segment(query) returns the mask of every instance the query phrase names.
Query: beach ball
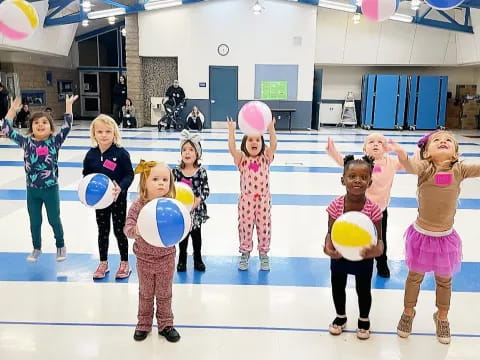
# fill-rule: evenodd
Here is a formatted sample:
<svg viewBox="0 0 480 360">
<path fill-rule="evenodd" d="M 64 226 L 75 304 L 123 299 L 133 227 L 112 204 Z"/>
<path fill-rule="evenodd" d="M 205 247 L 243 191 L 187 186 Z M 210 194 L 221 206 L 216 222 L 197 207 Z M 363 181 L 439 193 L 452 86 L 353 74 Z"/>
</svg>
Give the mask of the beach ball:
<svg viewBox="0 0 480 360">
<path fill-rule="evenodd" d="M 182 203 L 187 209 L 189 212 L 192 209 L 194 202 L 195 199 L 192 188 L 187 184 L 183 182 L 176 182 L 175 185 L 176 194 L 175 199 Z"/>
<path fill-rule="evenodd" d="M 363 249 L 372 245 L 376 245 L 377 241 L 377 232 L 375 226 L 369 217 L 361 212 L 353 211 L 342 214 L 333 224 L 331 234 L 331 238 L 334 246 L 342 255 L 346 259 L 354 261 L 358 261 L 363 259 L 360 255 L 360 253 Z"/>
<path fill-rule="evenodd" d="M 445 10 L 448 9 L 454 8 L 458 6 L 464 2 L 464 0 L 425 0 L 426 3 L 431 7 L 435 9 Z"/>
<path fill-rule="evenodd" d="M 256 136 L 261 135 L 266 131 L 269 125 L 272 120 L 272 114 L 270 108 L 264 103 L 260 101 L 250 101 L 243 105 L 239 112 L 238 119 L 238 124 L 240 129 L 244 134 L 248 135 L 252 135 Z"/>
<path fill-rule="evenodd" d="M 114 199 L 113 194 L 114 184 L 107 175 L 96 173 L 85 176 L 80 182 L 78 188 L 78 195 L 81 202 L 88 207 L 96 209 L 102 209 L 106 208 L 112 204 Z"/>
<path fill-rule="evenodd" d="M 364 16 L 373 21 L 378 22 L 386 20 L 390 18 L 397 11 L 399 4 L 399 0 L 362 0 L 361 10 Z"/>
<path fill-rule="evenodd" d="M 0 32 L 8 38 L 14 40 L 22 40 L 28 38 L 35 31 L 39 24 L 39 18 L 36 10 L 30 3 L 23 0 L 5 0 L 0 5 Z"/>
<path fill-rule="evenodd" d="M 190 231 L 191 227 L 191 217 L 188 211 L 182 203 L 175 199 L 167 198 L 158 198 L 151 201 L 144 206 L 140 212 L 137 221 L 138 230 L 143 239 L 150 244 L 157 247 L 170 247 L 175 245 L 185 238 Z"/>
</svg>

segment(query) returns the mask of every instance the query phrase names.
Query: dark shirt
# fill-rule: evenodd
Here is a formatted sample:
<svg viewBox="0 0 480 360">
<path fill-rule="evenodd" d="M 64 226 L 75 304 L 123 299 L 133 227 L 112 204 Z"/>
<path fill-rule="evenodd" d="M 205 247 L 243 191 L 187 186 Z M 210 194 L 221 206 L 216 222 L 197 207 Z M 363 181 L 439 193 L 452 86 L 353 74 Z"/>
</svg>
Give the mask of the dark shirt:
<svg viewBox="0 0 480 360">
<path fill-rule="evenodd" d="M 127 86 L 124 84 L 117 83 L 114 88 L 113 91 L 113 103 L 121 106 L 125 105 L 126 100 L 127 96 Z"/>
<path fill-rule="evenodd" d="M 134 174 L 129 153 L 122 147 L 112 144 L 112 146 L 102 153 L 98 147 L 91 148 L 86 155 L 83 164 L 83 176 L 84 176 L 94 173 L 101 173 L 108 176 L 111 180 L 115 180 L 122 190 L 120 196 L 125 197 L 126 199 L 128 189 L 134 178 Z"/>
<path fill-rule="evenodd" d="M 178 105 L 185 99 L 185 95 L 184 90 L 179 86 L 175 88 L 172 84 L 167 90 L 166 95 L 169 98 L 168 103 L 173 106 Z"/>
</svg>

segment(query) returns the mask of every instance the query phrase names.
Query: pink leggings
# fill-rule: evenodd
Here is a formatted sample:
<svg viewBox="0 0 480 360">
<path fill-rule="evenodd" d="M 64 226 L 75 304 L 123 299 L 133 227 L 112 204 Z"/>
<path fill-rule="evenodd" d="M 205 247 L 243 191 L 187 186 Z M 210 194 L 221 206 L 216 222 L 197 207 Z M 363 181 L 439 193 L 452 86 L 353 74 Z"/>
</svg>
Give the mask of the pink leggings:
<svg viewBox="0 0 480 360">
<path fill-rule="evenodd" d="M 258 242 L 258 250 L 260 254 L 267 254 L 270 248 L 271 234 L 271 199 L 270 195 L 266 196 L 257 195 L 244 195 L 242 194 L 239 199 L 238 208 L 238 225 L 240 246 L 238 250 L 242 253 L 251 252 L 253 248 L 253 243 L 252 238 L 254 225 L 256 226 Z"/>
</svg>

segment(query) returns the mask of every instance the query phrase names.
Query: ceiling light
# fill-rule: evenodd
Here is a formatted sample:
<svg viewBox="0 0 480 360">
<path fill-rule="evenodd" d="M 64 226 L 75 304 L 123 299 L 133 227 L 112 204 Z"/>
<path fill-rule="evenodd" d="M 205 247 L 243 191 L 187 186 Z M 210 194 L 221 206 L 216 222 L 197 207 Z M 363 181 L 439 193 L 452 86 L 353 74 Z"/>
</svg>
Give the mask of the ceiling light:
<svg viewBox="0 0 480 360">
<path fill-rule="evenodd" d="M 353 23 L 355 24 L 359 24 L 360 22 L 361 17 L 360 13 L 355 13 L 352 18 L 353 19 Z"/>
<path fill-rule="evenodd" d="M 86 0 L 82 2 L 82 6 L 83 12 L 87 13 L 91 11 L 92 4 L 91 3 L 89 0 Z"/>
<path fill-rule="evenodd" d="M 421 5 L 422 5 L 422 1 L 420 0 L 411 0 L 411 9 L 415 11 L 420 9 Z"/>
<path fill-rule="evenodd" d="M 87 16 L 88 16 L 89 19 L 96 19 L 109 17 L 119 15 L 124 15 L 126 12 L 125 8 L 111 8 L 111 9 L 95 11 L 93 12 L 89 12 Z"/>
<path fill-rule="evenodd" d="M 82 20 L 82 23 L 81 23 L 83 27 L 87 27 L 89 24 L 89 20 L 87 19 Z"/>
<path fill-rule="evenodd" d="M 390 17 L 390 20 L 393 20 L 403 22 L 410 23 L 413 21 L 413 17 L 412 16 L 398 13 L 397 13 Z"/>
<path fill-rule="evenodd" d="M 150 1 L 144 4 L 145 11 L 146 10 L 154 10 L 158 9 L 165 8 L 182 5 L 182 1 L 180 0 L 165 0 L 161 1 L 157 0 L 158 1 Z"/>
<path fill-rule="evenodd" d="M 108 17 L 108 22 L 110 25 L 114 25 L 116 21 L 116 20 L 115 16 L 112 16 Z"/>
<path fill-rule="evenodd" d="M 353 4 L 342 3 L 334 1 L 326 0 L 319 0 L 318 5 L 320 7 L 336 10 L 345 11 L 345 12 L 356 13 L 357 9 L 357 6 Z"/>
<path fill-rule="evenodd" d="M 126 37 L 127 32 L 125 27 L 124 26 L 121 30 L 121 35 L 125 37 Z"/>
<path fill-rule="evenodd" d="M 260 0 L 257 0 L 253 6 L 252 5 L 252 10 L 254 15 L 258 15 L 262 13 L 265 9 L 266 8 L 262 7 L 259 1 Z"/>
</svg>

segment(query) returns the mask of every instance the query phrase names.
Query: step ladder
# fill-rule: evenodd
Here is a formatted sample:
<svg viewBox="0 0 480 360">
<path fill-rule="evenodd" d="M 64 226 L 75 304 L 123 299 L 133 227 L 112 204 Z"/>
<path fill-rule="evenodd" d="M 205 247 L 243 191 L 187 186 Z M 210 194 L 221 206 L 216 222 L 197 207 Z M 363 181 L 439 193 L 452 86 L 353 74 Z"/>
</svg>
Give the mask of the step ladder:
<svg viewBox="0 0 480 360">
<path fill-rule="evenodd" d="M 355 101 L 354 97 L 353 92 L 348 92 L 346 97 L 344 103 L 342 111 L 341 119 L 337 126 L 341 126 L 344 127 L 348 125 L 353 126 L 351 127 L 356 127 L 357 123 L 357 120 L 355 106 Z"/>
</svg>

